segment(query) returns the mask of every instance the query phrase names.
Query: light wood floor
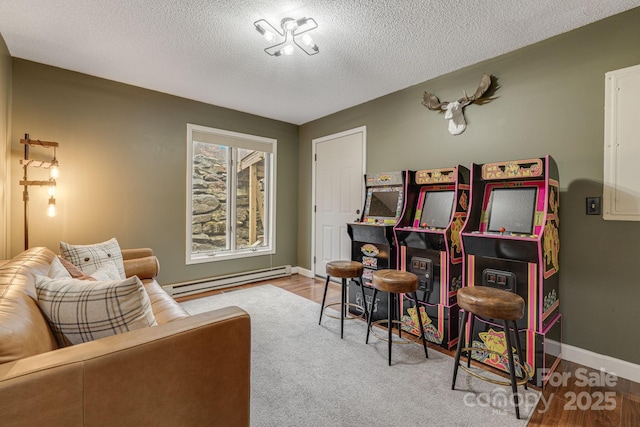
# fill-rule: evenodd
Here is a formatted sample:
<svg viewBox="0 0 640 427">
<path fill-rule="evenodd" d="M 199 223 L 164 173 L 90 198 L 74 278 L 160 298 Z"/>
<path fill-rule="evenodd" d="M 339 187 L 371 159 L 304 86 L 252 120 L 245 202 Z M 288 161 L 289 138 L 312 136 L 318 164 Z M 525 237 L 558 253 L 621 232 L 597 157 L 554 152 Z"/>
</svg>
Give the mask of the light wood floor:
<svg viewBox="0 0 640 427">
<path fill-rule="evenodd" d="M 640 426 L 640 384 L 621 378 L 610 380 L 608 385 L 602 382 L 592 385 L 582 385 L 588 382 L 594 384 L 599 372 L 575 363 L 562 360 L 556 371 L 568 378 L 565 386 L 560 380 L 553 385 L 547 385 L 542 392 L 542 397 L 528 426 Z M 325 281 L 303 277 L 297 274 L 290 277 L 240 286 L 244 288 L 258 286 L 268 283 L 321 304 Z M 340 288 L 338 284 L 330 286 L 327 296 L 327 303 L 340 302 Z M 188 297 L 178 298 L 178 301 L 203 297 L 231 290 L 232 288 L 223 289 Z M 454 352 L 429 344 L 429 351 L 438 351 L 453 356 Z M 559 379 L 561 375 L 554 375 Z"/>
</svg>

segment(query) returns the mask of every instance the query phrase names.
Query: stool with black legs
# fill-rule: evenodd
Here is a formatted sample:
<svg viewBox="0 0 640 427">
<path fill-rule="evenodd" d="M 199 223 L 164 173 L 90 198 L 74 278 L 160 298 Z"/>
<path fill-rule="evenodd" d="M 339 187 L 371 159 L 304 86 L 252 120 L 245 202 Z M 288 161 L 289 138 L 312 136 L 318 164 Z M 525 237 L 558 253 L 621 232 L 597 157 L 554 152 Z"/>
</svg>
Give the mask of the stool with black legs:
<svg viewBox="0 0 640 427">
<path fill-rule="evenodd" d="M 388 331 L 388 360 L 389 366 L 391 365 L 392 343 L 392 333 L 393 323 L 398 323 L 398 334 L 401 335 L 401 320 L 402 314 L 399 310 L 399 299 L 403 293 L 409 294 L 414 300 L 416 304 L 416 310 L 422 342 L 426 358 L 428 358 L 428 353 L 422 320 L 417 301 L 418 277 L 414 274 L 409 272 L 389 269 L 382 269 L 374 272 L 372 276 L 373 298 L 374 303 L 378 291 L 388 292 L 388 318 L 386 319 Z M 371 320 L 373 316 L 369 315 L 366 343 L 368 343 L 369 335 L 371 328 Z M 394 312 L 397 312 L 397 319 L 394 319 Z M 375 323 L 384 323 L 383 319 Z"/>
<path fill-rule="evenodd" d="M 520 419 L 517 386 L 522 384 L 526 390 L 529 375 L 522 361 L 523 354 L 521 349 L 520 340 L 516 323 L 524 314 L 525 301 L 520 295 L 504 290 L 482 286 L 472 286 L 459 289 L 457 293 L 457 301 L 459 306 L 464 312 L 460 322 L 460 328 L 459 339 L 455 356 L 455 361 L 452 384 L 452 391 L 455 387 L 457 372 L 459 367 L 479 379 L 506 386 L 511 385 L 517 418 Z M 499 381 L 479 374 L 469 369 L 471 356 L 471 352 L 482 352 L 493 353 L 500 357 L 504 356 L 486 349 L 471 347 L 468 343 L 462 344 L 466 337 L 466 324 L 471 314 L 470 336 L 473 334 L 473 320 L 476 316 L 501 320 L 504 327 L 509 366 L 510 382 Z M 512 347 L 511 334 L 512 329 L 515 336 L 515 344 L 519 360 L 515 361 Z M 467 366 L 460 365 L 460 357 L 462 352 L 466 352 L 467 360 Z M 516 364 L 520 366 L 523 378 L 516 380 Z"/>
<path fill-rule="evenodd" d="M 341 261 L 331 261 L 326 264 L 326 272 L 327 275 L 322 302 L 320 314 L 319 324 L 321 324 L 324 308 L 333 306 L 340 305 L 341 335 L 343 339 L 344 325 L 345 318 L 348 320 L 354 319 L 354 317 L 346 317 L 346 312 L 349 306 L 353 306 L 360 310 L 367 321 L 368 315 L 366 305 L 364 289 L 362 281 L 363 266 L 361 262 L 339 260 Z M 341 278 L 341 302 L 330 304 L 325 307 L 325 303 L 330 277 Z M 347 279 L 352 279 L 358 281 L 363 295 L 363 306 L 347 302 Z M 338 317 L 327 314 L 327 316 L 336 318 Z"/>
</svg>

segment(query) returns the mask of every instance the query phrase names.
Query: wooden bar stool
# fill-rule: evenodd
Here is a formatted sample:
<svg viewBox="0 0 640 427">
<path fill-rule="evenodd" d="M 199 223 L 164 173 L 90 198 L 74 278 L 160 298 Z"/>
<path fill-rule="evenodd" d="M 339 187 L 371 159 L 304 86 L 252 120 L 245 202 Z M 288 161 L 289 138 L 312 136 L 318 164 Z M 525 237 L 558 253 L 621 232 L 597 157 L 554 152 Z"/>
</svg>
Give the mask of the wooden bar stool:
<svg viewBox="0 0 640 427">
<path fill-rule="evenodd" d="M 372 278 L 372 285 L 374 289 L 372 302 L 374 302 L 378 291 L 388 292 L 388 318 L 386 319 L 388 331 L 388 360 L 389 366 L 391 365 L 392 343 L 392 331 L 393 323 L 399 324 L 398 329 L 398 335 L 401 336 L 401 320 L 402 314 L 399 310 L 399 296 L 405 293 L 410 294 L 416 303 L 416 309 L 422 341 L 426 357 L 428 358 L 428 353 L 422 320 L 417 301 L 418 277 L 414 274 L 409 272 L 389 269 L 374 271 Z M 371 331 L 371 325 L 372 315 L 369 315 L 366 343 L 368 343 L 369 335 Z M 397 321 L 393 316 L 396 306 L 398 306 Z M 375 323 L 384 323 L 383 319 Z"/>
<path fill-rule="evenodd" d="M 526 390 L 529 375 L 522 361 L 523 354 L 521 350 L 520 340 L 516 321 L 522 318 L 524 314 L 525 301 L 522 297 L 514 293 L 499 289 L 482 286 L 472 286 L 459 289 L 457 293 L 457 300 L 459 307 L 465 311 L 461 319 L 459 339 L 456 353 L 452 384 L 452 391 L 455 386 L 458 367 L 462 367 L 465 371 L 479 379 L 502 385 L 511 386 L 515 405 L 516 415 L 520 419 L 517 385 L 523 385 Z M 483 317 L 501 320 L 504 327 L 509 366 L 510 382 L 499 381 L 479 374 L 470 370 L 471 351 L 491 353 L 501 357 L 502 355 L 487 349 L 475 348 L 468 344 L 462 345 L 466 338 L 466 325 L 470 314 L 471 316 L 470 336 L 473 336 L 473 320 L 476 315 Z M 519 361 L 514 363 L 514 356 L 512 348 L 510 321 L 512 324 Z M 467 355 L 467 366 L 460 366 L 460 354 L 465 351 Z M 517 381 L 515 365 L 517 363 L 523 372 L 523 378 Z"/>
<path fill-rule="evenodd" d="M 362 280 L 363 267 L 362 263 L 354 261 L 347 261 L 341 260 L 339 261 L 331 261 L 326 264 L 326 272 L 327 275 L 322 302 L 320 314 L 319 324 L 321 324 L 324 308 L 333 306 L 340 305 L 341 335 L 343 339 L 344 323 L 347 309 L 350 305 L 361 310 L 366 319 L 368 319 L 368 312 L 366 306 L 365 295 Z M 342 287 L 341 292 L 341 302 L 330 304 L 325 307 L 325 303 L 329 282 L 331 277 L 340 278 Z M 347 279 L 353 279 L 358 281 L 363 295 L 363 301 L 364 307 L 347 301 Z M 327 314 L 328 317 L 336 318 L 338 317 Z M 347 320 L 355 319 L 347 317 Z"/>
</svg>

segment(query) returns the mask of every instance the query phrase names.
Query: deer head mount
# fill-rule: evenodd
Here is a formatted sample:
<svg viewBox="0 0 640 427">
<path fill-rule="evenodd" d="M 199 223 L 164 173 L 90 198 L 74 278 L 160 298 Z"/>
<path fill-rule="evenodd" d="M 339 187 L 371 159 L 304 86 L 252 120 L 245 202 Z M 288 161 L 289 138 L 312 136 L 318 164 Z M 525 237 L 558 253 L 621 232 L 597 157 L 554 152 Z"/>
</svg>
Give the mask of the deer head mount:
<svg viewBox="0 0 640 427">
<path fill-rule="evenodd" d="M 472 103 L 482 104 L 490 101 L 493 98 L 482 97 L 488 90 L 492 83 L 492 79 L 490 75 L 485 73 L 482 77 L 478 88 L 472 96 L 468 96 L 465 90 L 463 92 L 465 96 L 454 102 L 440 102 L 438 98 L 433 94 L 428 92 L 424 93 L 422 105 L 431 110 L 445 112 L 444 118 L 449 121 L 448 131 L 453 135 L 461 134 L 466 128 L 466 124 L 463 112 L 463 108 Z"/>
</svg>

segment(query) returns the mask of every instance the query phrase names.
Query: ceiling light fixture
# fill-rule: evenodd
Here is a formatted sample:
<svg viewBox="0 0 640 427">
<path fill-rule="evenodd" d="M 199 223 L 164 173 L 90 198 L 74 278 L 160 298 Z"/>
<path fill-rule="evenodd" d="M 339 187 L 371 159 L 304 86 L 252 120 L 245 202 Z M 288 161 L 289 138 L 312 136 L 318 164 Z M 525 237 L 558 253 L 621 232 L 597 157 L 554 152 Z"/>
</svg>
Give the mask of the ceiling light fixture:
<svg viewBox="0 0 640 427">
<path fill-rule="evenodd" d="M 284 41 L 282 41 L 263 50 L 268 54 L 274 56 L 291 55 L 295 50 L 293 44 L 296 45 L 308 55 L 314 55 L 320 52 L 317 45 L 310 36 L 308 32 L 317 28 L 317 22 L 312 18 L 303 17 L 297 20 L 290 18 L 286 18 L 282 19 L 281 24 L 282 31 L 277 29 L 264 19 L 257 20 L 253 23 L 256 29 L 268 42 L 273 42 L 277 39 L 281 40 L 284 36 Z"/>
</svg>

